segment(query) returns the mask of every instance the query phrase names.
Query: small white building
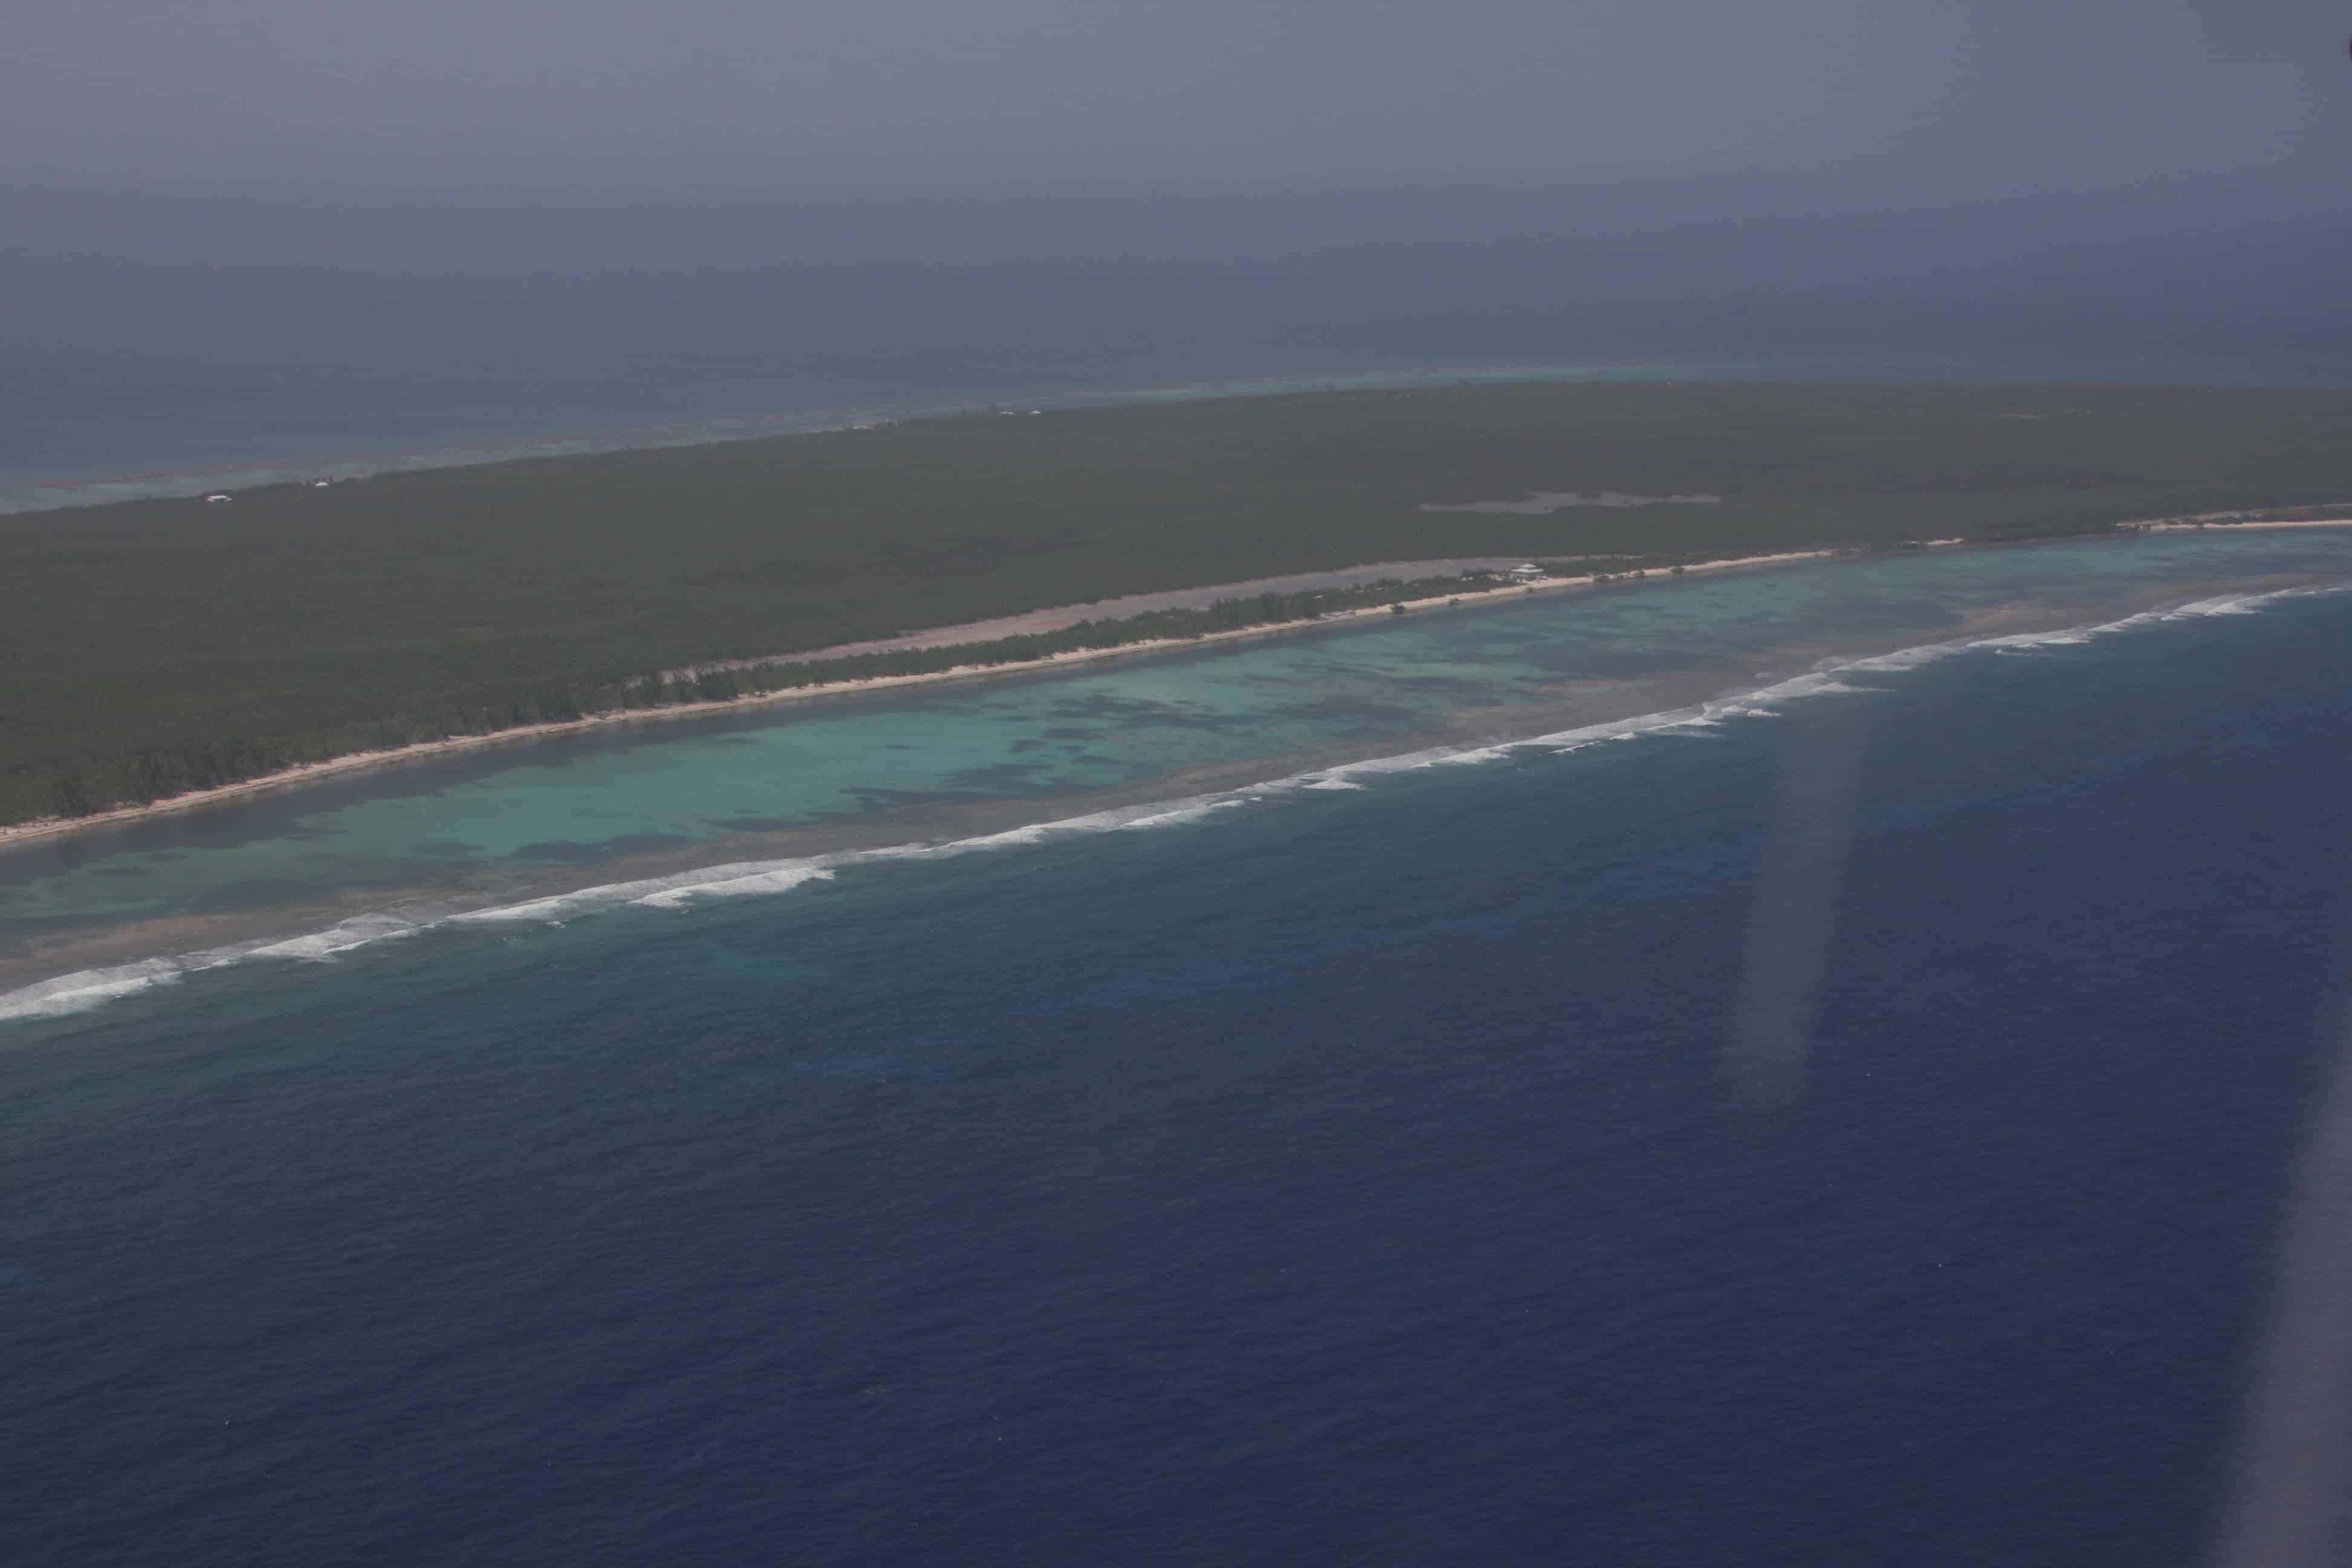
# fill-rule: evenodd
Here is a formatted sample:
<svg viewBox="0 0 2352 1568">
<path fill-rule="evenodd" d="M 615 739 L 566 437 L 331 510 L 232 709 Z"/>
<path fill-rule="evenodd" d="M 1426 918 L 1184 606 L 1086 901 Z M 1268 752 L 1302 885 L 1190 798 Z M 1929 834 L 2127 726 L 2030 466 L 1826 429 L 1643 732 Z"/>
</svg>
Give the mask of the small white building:
<svg viewBox="0 0 2352 1568">
<path fill-rule="evenodd" d="M 208 494 L 205 499 L 208 502 L 227 502 L 232 499 L 228 494 L 221 493 Z"/>
<path fill-rule="evenodd" d="M 1524 563 L 1509 570 L 1507 574 L 1513 582 L 1529 584 L 1543 580 L 1549 575 L 1545 569 L 1534 563 Z"/>
</svg>

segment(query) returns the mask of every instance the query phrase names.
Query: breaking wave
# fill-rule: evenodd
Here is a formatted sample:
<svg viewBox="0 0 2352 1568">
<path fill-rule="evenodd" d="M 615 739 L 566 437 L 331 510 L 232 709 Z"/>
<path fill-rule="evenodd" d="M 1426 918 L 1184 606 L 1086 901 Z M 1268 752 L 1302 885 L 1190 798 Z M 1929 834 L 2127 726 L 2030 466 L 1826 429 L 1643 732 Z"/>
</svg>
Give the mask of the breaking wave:
<svg viewBox="0 0 2352 1568">
<path fill-rule="evenodd" d="M 155 959 L 128 965 L 74 973 L 0 995 L 0 1019 L 58 1017 L 86 1010 L 156 985 L 175 982 L 187 968 L 181 960 Z"/>
<path fill-rule="evenodd" d="M 1294 793 L 1363 790 L 1371 778 L 1435 767 L 1477 765 L 1526 753 L 1564 754 L 1645 736 L 1699 733 L 1735 719 L 1771 717 L 1791 700 L 1885 689 L 1843 678 L 1898 673 L 1967 653 L 2021 654 L 2072 646 L 2166 623 L 2258 613 L 2279 601 L 2351 590 L 2349 584 L 2223 595 L 2100 623 L 2050 631 L 1957 639 L 1860 658 L 1827 660 L 1811 671 L 1693 705 L 1480 746 L 1441 746 L 1303 772 L 1236 789 L 1097 812 L 962 839 L 714 866 L 548 896 L 508 905 L 418 919 L 390 913 L 358 915 L 321 932 L 75 973 L 0 994 L 0 1020 L 66 1017 L 208 969 L 258 960 L 327 962 L 355 948 L 436 928 L 554 923 L 625 907 L 675 911 L 706 900 L 780 894 L 833 878 L 841 868 L 863 864 L 929 859 L 1031 847 L 1083 836 L 1194 825 L 1226 812 Z"/>
</svg>

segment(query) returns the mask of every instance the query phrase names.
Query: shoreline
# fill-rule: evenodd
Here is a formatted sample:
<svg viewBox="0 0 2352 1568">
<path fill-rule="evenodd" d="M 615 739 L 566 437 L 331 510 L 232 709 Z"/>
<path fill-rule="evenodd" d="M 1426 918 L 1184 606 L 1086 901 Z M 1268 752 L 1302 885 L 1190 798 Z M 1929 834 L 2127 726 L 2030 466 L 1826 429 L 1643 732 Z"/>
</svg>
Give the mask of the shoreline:
<svg viewBox="0 0 2352 1568">
<path fill-rule="evenodd" d="M 937 803 L 852 820 L 781 825 L 672 848 L 637 850 L 568 868 L 541 868 L 509 876 L 468 864 L 425 881 L 357 883 L 291 903 L 147 914 L 35 933 L 0 952 L 0 999 L 40 1005 L 56 982 L 79 977 L 91 998 L 255 957 L 319 958 L 373 942 L 529 909 L 566 915 L 566 901 L 590 894 L 579 912 L 607 907 L 614 895 L 702 885 L 715 870 L 720 882 L 761 882 L 781 889 L 831 875 L 829 867 L 1031 841 L 1037 830 L 1104 831 L 1104 817 L 1181 820 L 1306 781 L 1315 776 L 1390 772 L 1440 754 L 1480 761 L 1565 731 L 1674 727 L 1694 714 L 1783 689 L 1835 665 L 1927 648 L 1966 647 L 1990 638 L 2062 632 L 2179 605 L 2216 592 L 2273 592 L 2292 581 L 2271 577 L 2176 584 L 2117 599 L 2022 600 L 1986 605 L 1945 626 L 1791 642 L 1640 676 L 1572 679 L 1536 700 L 1480 704 L 1435 715 L 1425 728 L 1370 742 L 1333 742 L 1282 753 L 1197 763 L 1108 788 Z"/>
<path fill-rule="evenodd" d="M 1394 615 L 1389 605 L 1334 612 L 1310 619 L 1065 652 L 1026 661 L 971 665 L 914 675 L 866 677 L 737 698 L 621 710 L 340 756 L 219 786 L 77 817 L 51 817 L 0 827 L 0 852 L 22 844 L 205 808 L 332 777 L 504 744 L 517 744 L 626 724 L 703 717 L 803 701 L 814 701 L 1003 677 L 1048 673 L 1080 665 L 1304 632 Z M 1449 603 L 1451 595 L 1403 601 L 1408 613 L 1469 608 L 1480 604 L 1516 603 L 1521 595 L 1599 586 L 1589 575 L 1521 585 L 1519 595 L 1496 588 Z M 1692 563 L 1685 575 L 1840 557 L 1843 552 L 1824 548 Z M 1246 595 L 1255 582 L 1177 591 L 1227 598 Z M 834 649 L 730 663 L 741 665 L 808 660 L 838 656 Z M 1039 616 L 1056 616 L 1089 605 L 1032 612 Z M 1357 567 L 1319 575 L 1337 577 L 1376 568 Z M 1939 546 L 1963 542 L 1956 540 L 1931 542 Z"/>
<path fill-rule="evenodd" d="M 0 827 L 0 855 L 15 847 L 205 809 L 332 778 L 458 753 L 631 724 L 707 717 L 796 702 L 810 702 L 993 679 L 1045 674 L 1084 665 L 1319 630 L 1395 616 L 1391 605 L 1332 612 L 1320 617 L 1055 654 L 1033 660 L 962 666 L 922 674 L 867 677 L 730 699 L 614 711 L 335 757 L 215 787 L 76 817 L 47 817 Z M 1475 594 L 1401 601 L 1408 615 L 1515 603 L 1528 595 L 1614 586 L 1587 576 L 1559 578 Z M 1825 546 L 1687 563 L 1682 576 L 1872 556 L 1845 547 Z M 1391 567 L 1399 571 L 1444 563 L 1393 563 L 1134 596 L 1159 601 L 1244 597 L 1265 583 L 1296 584 L 1304 576 L 1339 580 Z M 2122 525 L 2113 538 L 2208 529 L 2265 530 L 2352 527 L 2347 519 L 2215 523 L 2168 520 Z M 1119 601 L 1037 610 L 1005 621 L 1061 618 L 1064 626 Z M 891 641 L 903 646 L 957 646 L 925 641 L 998 624 L 975 622 L 971 626 L 938 628 Z M 1948 537 L 1920 542 L 1919 548 L 2011 548 L 2037 541 L 1984 542 Z M 727 662 L 731 666 L 796 662 L 841 656 L 837 648 Z M 1663 569 L 1649 574 L 1664 583 L 1675 574 Z"/>
<path fill-rule="evenodd" d="M 1118 384 L 978 389 L 959 395 L 866 397 L 667 416 L 643 410 L 583 416 L 583 422 L 515 427 L 498 432 L 456 430 L 410 442 L 368 447 L 334 444 L 315 449 L 161 467 L 100 468 L 0 475 L 0 514 L 79 508 L 303 482 L 320 478 L 345 480 L 448 468 L 478 467 L 549 458 L 687 447 L 782 437 L 833 435 L 875 426 L 1024 410 L 1064 412 L 1339 390 L 1367 392 L 1416 389 L 1424 385 L 1633 380 L 1711 379 L 1706 369 L 1733 363 L 1641 358 L 1237 374 Z M 37 492 L 43 499 L 19 503 L 9 497 Z"/>
</svg>

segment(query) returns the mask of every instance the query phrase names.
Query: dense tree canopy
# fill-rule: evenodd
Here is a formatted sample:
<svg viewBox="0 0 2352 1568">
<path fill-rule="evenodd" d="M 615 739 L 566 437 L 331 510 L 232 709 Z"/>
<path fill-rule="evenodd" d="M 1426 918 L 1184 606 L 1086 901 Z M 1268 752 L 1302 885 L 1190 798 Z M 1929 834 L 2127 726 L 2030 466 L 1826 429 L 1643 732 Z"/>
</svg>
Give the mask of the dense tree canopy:
<svg viewBox="0 0 2352 1568">
<path fill-rule="evenodd" d="M 0 821 L 152 797 L 344 752 L 677 698 L 651 675 L 1106 597 L 1378 562 L 1497 554 L 1696 559 L 1764 548 L 2094 532 L 2135 517 L 2352 499 L 2352 394 L 2326 390 L 1542 384 L 1302 395 L 943 420 L 700 447 L 531 460 L 240 491 L 227 505 L 166 499 L 0 518 Z M 1545 514 L 1423 510 L 1423 505 L 1567 490 L 1721 495 L 1718 504 L 1568 508 Z M 700 696 L 810 678 L 806 665 L 699 677 Z M 1125 640 L 1160 632 L 1067 632 Z"/>
</svg>

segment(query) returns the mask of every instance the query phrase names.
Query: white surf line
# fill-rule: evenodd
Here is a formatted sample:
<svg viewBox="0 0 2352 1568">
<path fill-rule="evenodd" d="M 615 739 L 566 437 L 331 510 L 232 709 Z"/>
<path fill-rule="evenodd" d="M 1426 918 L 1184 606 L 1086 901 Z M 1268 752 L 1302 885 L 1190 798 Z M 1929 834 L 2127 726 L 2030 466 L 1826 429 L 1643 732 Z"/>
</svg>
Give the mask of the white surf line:
<svg viewBox="0 0 2352 1568">
<path fill-rule="evenodd" d="M 392 913 L 357 915 L 320 932 L 78 972 L 0 994 L 0 1021 L 69 1016 L 196 973 L 261 959 L 324 963 L 363 946 L 446 926 L 551 924 L 625 907 L 677 911 L 701 900 L 778 894 L 831 879 L 840 868 L 860 864 L 952 858 L 1108 832 L 1168 828 L 1209 821 L 1224 812 L 1293 792 L 1362 790 L 1366 779 L 1441 766 L 1478 765 L 1536 751 L 1563 755 L 1600 744 L 1719 726 L 1731 719 L 1774 717 L 1780 704 L 1811 697 L 1885 691 L 1841 679 L 1854 674 L 1897 673 L 1970 652 L 2019 652 L 2071 646 L 2163 624 L 2256 613 L 2286 600 L 2352 591 L 2347 582 L 2221 595 L 2101 622 L 2046 631 L 1952 639 L 1860 658 L 1826 659 L 1810 671 L 1690 705 L 1480 746 L 1440 746 L 1302 772 L 1227 790 L 1104 810 L 966 838 L 728 864 L 579 889 L 511 904 L 417 920 Z"/>
</svg>

